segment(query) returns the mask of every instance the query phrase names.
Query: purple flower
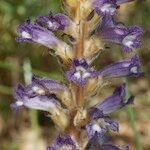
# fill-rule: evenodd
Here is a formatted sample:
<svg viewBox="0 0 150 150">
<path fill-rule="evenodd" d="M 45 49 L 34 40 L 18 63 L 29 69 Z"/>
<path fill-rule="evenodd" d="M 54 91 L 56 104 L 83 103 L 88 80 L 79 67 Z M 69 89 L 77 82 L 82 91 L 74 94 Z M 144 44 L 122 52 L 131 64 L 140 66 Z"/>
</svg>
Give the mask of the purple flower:
<svg viewBox="0 0 150 150">
<path fill-rule="evenodd" d="M 45 46 L 51 49 L 55 49 L 61 45 L 61 46 L 64 45 L 64 42 L 59 40 L 52 32 L 45 28 L 40 26 L 37 24 L 31 24 L 30 20 L 28 18 L 24 24 L 19 26 L 18 29 L 19 34 L 20 32 L 20 37 L 17 38 L 17 41 L 20 42 L 34 42 Z"/>
<path fill-rule="evenodd" d="M 88 136 L 90 140 L 91 145 L 93 145 L 93 148 L 107 149 L 108 146 L 108 150 L 113 150 L 110 148 L 113 148 L 117 150 L 121 150 L 121 148 L 117 147 L 117 146 L 105 144 L 108 137 L 106 136 L 108 131 L 111 130 L 115 132 L 118 132 L 119 130 L 119 123 L 113 120 L 108 116 L 109 114 L 118 110 L 124 107 L 125 106 L 133 103 L 133 99 L 132 95 L 128 100 L 125 100 L 125 84 L 123 84 L 123 85 L 117 88 L 116 89 L 113 94 L 113 95 L 105 99 L 102 103 L 98 104 L 90 109 L 89 114 L 90 118 L 90 122 L 87 126 L 86 124 L 86 129 Z"/>
<path fill-rule="evenodd" d="M 139 58 L 136 54 L 135 56 L 130 59 L 132 60 L 127 60 L 118 62 L 108 66 L 106 68 L 99 72 L 99 75 L 105 78 L 114 78 L 118 77 L 133 76 L 139 77 L 139 76 L 143 75 L 143 74 L 140 69 L 140 65 L 141 67 Z"/>
<path fill-rule="evenodd" d="M 103 115 L 108 115 L 109 114 L 113 112 L 117 111 L 127 105 L 132 104 L 133 104 L 134 97 L 132 96 L 127 100 L 125 100 L 125 84 L 123 84 L 123 85 L 117 88 L 116 89 L 113 94 L 113 95 L 105 99 L 102 103 L 98 104 L 92 108 L 90 114 L 92 119 L 94 119 L 101 118 L 102 116 L 102 115 L 98 116 L 98 114 L 102 114 L 97 111 L 99 111 L 103 113 Z"/>
<path fill-rule="evenodd" d="M 91 68 L 90 67 L 86 61 L 85 59 L 80 60 L 74 59 L 72 65 L 71 70 L 67 72 L 66 76 L 69 81 L 72 81 L 77 84 L 77 85 L 82 86 L 86 84 L 89 78 L 93 78 L 98 77 L 98 72 Z"/>
<path fill-rule="evenodd" d="M 110 15 L 114 15 L 119 5 L 127 2 L 134 1 L 132 0 L 90 0 L 92 3 L 93 7 L 97 14 L 102 16 L 106 14 Z"/>
<path fill-rule="evenodd" d="M 69 16 L 67 16 L 63 14 L 58 14 L 54 15 L 51 11 L 48 16 L 41 16 L 38 18 L 36 22 L 40 25 L 44 25 L 43 24 L 47 26 L 48 28 L 49 29 L 53 31 L 61 30 L 65 30 L 65 28 L 69 26 L 71 21 L 68 17 Z"/>
<path fill-rule="evenodd" d="M 34 76 L 32 78 L 32 83 L 25 87 L 21 86 L 23 85 L 18 84 L 15 91 L 14 96 L 16 100 L 16 102 L 10 106 L 17 109 L 22 106 L 24 106 L 28 108 L 37 109 L 39 110 L 50 111 L 59 106 L 60 106 L 59 102 L 54 98 L 52 94 L 56 94 L 59 92 L 66 90 L 66 87 L 60 83 L 54 80 L 46 79 L 41 79 Z"/>
<path fill-rule="evenodd" d="M 54 111 L 55 108 L 59 106 L 60 106 L 60 105 L 56 99 L 51 96 L 39 95 L 30 95 L 26 92 L 26 88 L 19 84 L 18 85 L 15 90 L 14 97 L 16 100 L 16 102 L 10 106 L 14 109 L 17 110 L 22 106 L 24 106 L 28 108 L 40 110 L 47 111 L 52 112 L 50 111 Z"/>
<path fill-rule="evenodd" d="M 143 34 L 143 29 L 137 26 L 130 27 L 126 27 L 123 25 L 118 25 L 116 24 L 111 16 L 106 15 L 104 16 L 103 16 L 102 20 L 98 28 L 97 28 L 99 36 L 105 41 L 108 42 L 116 43 L 117 44 L 122 45 L 124 53 L 125 52 L 131 52 L 133 49 L 140 48 L 142 43 L 140 39 L 140 38 Z"/>
<path fill-rule="evenodd" d="M 65 135 L 63 136 L 59 135 L 56 139 L 54 145 L 53 146 L 48 148 L 48 150 L 61 150 L 59 149 L 66 150 L 77 150 L 76 147 L 75 143 L 71 138 L 69 135 Z"/>
</svg>

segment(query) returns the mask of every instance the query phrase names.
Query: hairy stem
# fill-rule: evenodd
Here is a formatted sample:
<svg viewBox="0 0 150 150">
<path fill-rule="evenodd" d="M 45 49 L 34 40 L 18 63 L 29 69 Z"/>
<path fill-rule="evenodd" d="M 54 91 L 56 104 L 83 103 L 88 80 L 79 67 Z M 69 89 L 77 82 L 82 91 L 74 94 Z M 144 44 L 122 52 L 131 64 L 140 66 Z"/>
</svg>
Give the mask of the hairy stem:
<svg viewBox="0 0 150 150">
<path fill-rule="evenodd" d="M 81 3 L 83 2 L 82 0 L 78 0 L 77 2 L 76 15 L 75 19 L 76 23 L 78 26 L 78 39 L 77 43 L 76 43 L 74 48 L 75 54 L 75 58 L 80 59 L 80 60 L 84 58 L 84 46 L 86 35 L 86 26 L 85 22 L 82 17 L 82 12 Z M 73 136 L 73 137 L 77 142 L 78 143 L 79 143 L 80 137 L 80 130 L 75 127 L 74 123 L 74 119 L 77 113 L 78 109 L 83 107 L 84 105 L 85 100 L 84 97 L 84 87 L 81 87 L 77 85 L 73 85 L 75 86 L 72 86 L 72 90 L 75 95 L 74 95 L 76 106 L 72 112 L 71 111 L 70 125 L 68 131 L 71 136 Z"/>
</svg>

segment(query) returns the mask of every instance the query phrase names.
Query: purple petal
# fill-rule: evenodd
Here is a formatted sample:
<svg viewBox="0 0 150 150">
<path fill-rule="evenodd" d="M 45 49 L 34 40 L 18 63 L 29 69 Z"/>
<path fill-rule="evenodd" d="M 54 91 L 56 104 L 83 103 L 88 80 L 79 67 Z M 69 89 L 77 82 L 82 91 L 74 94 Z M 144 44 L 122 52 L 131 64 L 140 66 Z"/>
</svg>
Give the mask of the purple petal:
<svg viewBox="0 0 150 150">
<path fill-rule="evenodd" d="M 55 109 L 58 105 L 58 103 L 54 98 L 50 97 L 42 96 L 38 96 L 30 98 L 31 97 L 24 96 L 23 99 L 19 100 L 18 100 L 12 105 L 18 107 L 23 106 L 27 107 L 27 108 L 46 111 L 51 111 Z"/>
<path fill-rule="evenodd" d="M 104 16 L 105 14 L 110 15 L 115 15 L 116 11 L 118 7 L 118 5 L 129 2 L 134 1 L 132 0 L 90 0 L 94 9 L 98 15 Z"/>
<path fill-rule="evenodd" d="M 104 116 L 103 111 L 95 107 L 93 108 L 91 108 L 89 112 L 90 119 L 92 120 L 96 120 L 100 118 L 104 118 Z"/>
<path fill-rule="evenodd" d="M 55 94 L 59 92 L 67 90 L 66 89 L 66 87 L 62 84 L 57 81 L 49 79 L 44 78 L 40 78 L 42 79 L 35 77 L 37 76 L 33 76 L 32 79 L 32 83 L 27 86 L 26 89 L 27 94 L 31 96 L 38 95 L 44 95 Z"/>
<path fill-rule="evenodd" d="M 118 5 L 129 2 L 133 2 L 135 0 L 117 0 L 117 5 Z"/>
<path fill-rule="evenodd" d="M 121 61 L 113 64 L 109 66 L 100 72 L 99 71 L 99 75 L 105 78 L 114 78 L 118 77 L 133 76 L 138 77 L 144 74 L 140 71 L 140 65 L 141 67 L 139 57 L 137 55 L 133 57 L 132 56 L 131 60 Z"/>
<path fill-rule="evenodd" d="M 107 132 L 102 132 L 99 134 L 96 133 L 89 141 L 87 150 L 88 149 L 91 150 L 97 150 L 95 149 L 100 150 L 97 148 L 100 148 L 102 144 L 103 146 L 104 143 L 108 143 L 106 142 L 110 141 L 110 137 L 105 133 Z"/>
<path fill-rule="evenodd" d="M 98 15 L 102 15 L 102 16 L 106 14 L 110 15 L 114 15 L 116 11 L 117 6 L 116 1 L 117 0 L 91 0 L 92 4 L 94 9 Z"/>
<path fill-rule="evenodd" d="M 48 28 L 49 29 L 53 31 L 59 30 L 63 30 L 67 27 L 69 26 L 71 21 L 70 20 L 66 15 L 62 14 L 57 14 L 55 15 L 51 13 L 53 12 L 50 12 L 48 16 L 40 16 L 37 20 L 36 22 L 40 25 L 44 23 Z"/>
<path fill-rule="evenodd" d="M 106 118 L 104 119 L 107 124 L 107 127 L 110 129 L 115 132 L 119 132 L 119 126 L 118 122 L 113 120 L 109 118 Z"/>
<path fill-rule="evenodd" d="M 125 101 L 125 84 L 122 85 L 122 86 L 118 88 L 114 91 L 113 95 L 107 98 L 101 103 L 95 106 L 98 109 L 102 111 L 104 115 L 106 115 L 119 110 L 120 109 L 125 106 L 133 103 L 134 97 L 131 96 L 128 100 Z"/>
</svg>

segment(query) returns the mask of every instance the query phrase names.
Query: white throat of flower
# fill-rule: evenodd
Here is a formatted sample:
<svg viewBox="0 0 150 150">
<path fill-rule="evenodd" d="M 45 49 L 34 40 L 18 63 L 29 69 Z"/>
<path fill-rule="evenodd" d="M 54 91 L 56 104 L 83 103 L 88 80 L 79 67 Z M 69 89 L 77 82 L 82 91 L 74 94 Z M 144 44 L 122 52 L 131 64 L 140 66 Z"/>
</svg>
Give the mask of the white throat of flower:
<svg viewBox="0 0 150 150">
<path fill-rule="evenodd" d="M 81 66 L 77 66 L 79 67 L 76 67 L 76 72 L 74 73 L 74 77 L 78 78 L 76 79 L 82 79 L 80 78 L 84 79 L 90 77 L 90 73 L 89 72 L 88 73 L 86 69 Z"/>
<path fill-rule="evenodd" d="M 49 28 L 55 30 L 59 29 L 58 28 L 58 23 L 56 22 L 48 21 L 47 23 Z"/>
<path fill-rule="evenodd" d="M 31 39 L 32 37 L 31 36 L 28 32 L 24 31 L 21 33 L 21 35 L 22 37 L 27 39 Z"/>
<path fill-rule="evenodd" d="M 133 46 L 133 40 L 135 40 L 136 36 L 132 35 L 129 35 L 125 37 L 122 41 L 123 45 L 124 45 L 130 48 L 133 48 L 132 44 Z"/>
<path fill-rule="evenodd" d="M 138 74 L 138 67 L 136 66 L 132 67 L 130 70 L 131 72 L 136 74 L 137 72 Z"/>
<path fill-rule="evenodd" d="M 60 150 L 73 150 L 73 147 L 70 145 L 62 145 L 64 146 L 60 147 Z"/>
<path fill-rule="evenodd" d="M 16 105 L 19 106 L 23 106 L 23 101 L 16 101 Z"/>
<path fill-rule="evenodd" d="M 113 14 L 116 10 L 116 8 L 111 5 L 113 4 L 105 4 L 101 7 L 101 11 L 104 13 L 107 12 L 105 13 L 109 13 Z"/>
<path fill-rule="evenodd" d="M 40 95 L 46 94 L 45 93 L 44 89 L 41 88 L 37 86 L 33 86 L 32 89 L 34 92 Z"/>
<path fill-rule="evenodd" d="M 95 132 L 99 132 L 97 133 L 101 132 L 102 129 L 101 129 L 100 125 L 96 124 L 93 124 L 92 126 L 92 130 Z"/>
</svg>

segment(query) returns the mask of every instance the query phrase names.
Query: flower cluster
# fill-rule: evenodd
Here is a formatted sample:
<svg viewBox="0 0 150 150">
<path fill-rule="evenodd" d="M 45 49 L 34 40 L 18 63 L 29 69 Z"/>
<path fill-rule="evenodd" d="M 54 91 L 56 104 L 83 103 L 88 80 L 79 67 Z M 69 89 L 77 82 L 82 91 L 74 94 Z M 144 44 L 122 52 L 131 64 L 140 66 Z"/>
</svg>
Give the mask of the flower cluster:
<svg viewBox="0 0 150 150">
<path fill-rule="evenodd" d="M 24 24 L 18 27 L 18 31 L 21 35 L 17 39 L 18 42 L 28 42 L 37 43 L 48 47 L 52 55 L 58 58 L 64 71 L 64 77 L 67 81 L 67 84 L 50 79 L 37 77 L 33 75 L 31 84 L 24 86 L 20 84 L 16 87 L 14 95 L 16 102 L 11 105 L 13 109 L 17 110 L 24 106 L 28 108 L 46 111 L 55 123 L 60 128 L 60 133 L 52 145 L 47 150 L 102 150 L 129 150 L 128 146 L 122 148 L 111 143 L 109 136 L 109 132 L 119 132 L 119 125 L 117 121 L 111 119 L 110 114 L 119 110 L 124 107 L 133 103 L 134 97 L 132 96 L 127 99 L 126 96 L 126 84 L 124 83 L 114 91 L 112 95 L 105 99 L 103 101 L 93 105 L 92 100 L 98 91 L 111 80 L 122 77 L 139 77 L 143 75 L 141 68 L 140 60 L 137 54 L 136 54 L 129 59 L 119 61 L 109 65 L 100 70 L 96 70 L 92 63 L 95 60 L 102 50 L 105 50 L 105 44 L 109 42 L 121 45 L 123 52 L 130 53 L 141 47 L 141 37 L 143 34 L 143 30 L 138 26 L 128 27 L 115 21 L 114 17 L 120 5 L 134 0 L 71 0 L 63 0 L 62 3 L 64 8 L 68 14 L 68 16 L 63 14 L 53 14 L 51 11 L 48 16 L 39 16 L 33 24 L 30 20 L 29 17 Z M 67 38 L 63 38 L 64 34 Z"/>
</svg>

